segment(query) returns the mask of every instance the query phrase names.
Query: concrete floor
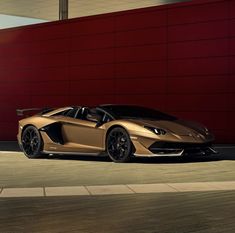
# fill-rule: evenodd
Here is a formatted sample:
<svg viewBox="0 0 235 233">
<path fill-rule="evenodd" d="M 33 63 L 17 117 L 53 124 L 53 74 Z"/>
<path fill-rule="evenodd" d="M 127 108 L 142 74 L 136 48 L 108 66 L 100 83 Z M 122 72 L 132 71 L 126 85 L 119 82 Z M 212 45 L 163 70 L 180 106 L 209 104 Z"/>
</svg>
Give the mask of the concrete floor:
<svg viewBox="0 0 235 233">
<path fill-rule="evenodd" d="M 68 233 L 72 232 L 77 233 L 173 233 L 230 233 L 235 232 L 235 191 L 224 192 L 200 192 L 169 194 L 147 194 L 103 196 L 84 197 L 30 198 L 13 198 L 0 199 L 0 233 Z"/>
<path fill-rule="evenodd" d="M 163 193 L 128 194 L 81 196 L 34 197 L 10 198 L 4 197 L 0 198 L 0 233 L 65 233 L 69 232 L 90 233 L 117 233 L 121 232 L 130 233 L 134 232 L 139 233 L 212 233 L 235 232 L 235 191 L 201 191 L 193 192 L 189 191 L 185 192 Z M 67 186 L 92 186 L 109 185 L 182 183 L 202 182 L 235 181 L 235 147 L 231 148 L 219 148 L 220 154 L 208 157 L 171 158 L 137 159 L 131 163 L 123 164 L 112 163 L 107 158 L 99 158 L 75 156 L 56 156 L 46 159 L 29 160 L 21 152 L 0 152 L 0 188 L 60 187 Z"/>
<path fill-rule="evenodd" d="M 55 156 L 48 159 L 37 159 L 31 160 L 27 158 L 20 152 L 0 152 L 0 187 L 36 187 L 94 185 L 121 184 L 167 183 L 190 182 L 223 181 L 235 181 L 235 148 L 229 149 L 220 149 L 221 153 L 217 155 L 206 157 L 169 158 L 137 159 L 131 163 L 120 164 L 111 162 L 107 158 L 103 158 L 74 156 Z"/>
</svg>

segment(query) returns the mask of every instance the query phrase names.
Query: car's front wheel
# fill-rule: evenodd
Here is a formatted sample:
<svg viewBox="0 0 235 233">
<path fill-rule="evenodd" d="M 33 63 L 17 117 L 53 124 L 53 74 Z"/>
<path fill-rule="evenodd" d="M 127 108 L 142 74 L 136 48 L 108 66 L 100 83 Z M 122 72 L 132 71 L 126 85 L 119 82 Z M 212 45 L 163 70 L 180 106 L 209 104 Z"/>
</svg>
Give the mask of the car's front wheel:
<svg viewBox="0 0 235 233">
<path fill-rule="evenodd" d="M 114 127 L 109 133 L 107 137 L 106 144 L 106 146 L 107 152 L 110 158 L 115 162 L 126 162 L 130 161 L 132 154 L 132 144 L 129 135 L 125 129 L 121 127 Z"/>
<path fill-rule="evenodd" d="M 29 126 L 23 131 L 22 136 L 22 148 L 25 155 L 29 158 L 38 158 L 42 156 L 41 151 L 43 146 L 43 142 L 40 134 L 38 130 L 33 126 Z"/>
</svg>

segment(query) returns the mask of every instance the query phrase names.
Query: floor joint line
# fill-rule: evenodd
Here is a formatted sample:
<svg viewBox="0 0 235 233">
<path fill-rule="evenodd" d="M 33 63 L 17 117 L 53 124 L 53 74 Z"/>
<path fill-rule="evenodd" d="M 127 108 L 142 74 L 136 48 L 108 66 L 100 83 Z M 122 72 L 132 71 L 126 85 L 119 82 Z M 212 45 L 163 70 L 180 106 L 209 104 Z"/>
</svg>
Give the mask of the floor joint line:
<svg viewBox="0 0 235 233">
<path fill-rule="evenodd" d="M 134 193 L 138 193 L 136 192 L 128 185 L 125 186 L 133 192 Z"/>
<path fill-rule="evenodd" d="M 88 188 L 88 186 L 83 186 L 88 192 L 90 196 L 94 196 L 93 195 Z"/>
<path fill-rule="evenodd" d="M 167 186 L 173 189 L 178 192 L 180 192 L 180 190 L 179 190 L 171 185 L 172 184 L 166 183 Z"/>
<path fill-rule="evenodd" d="M 43 188 L 43 196 L 46 197 L 47 197 L 46 192 L 46 187 L 45 186 L 41 187 Z"/>
</svg>

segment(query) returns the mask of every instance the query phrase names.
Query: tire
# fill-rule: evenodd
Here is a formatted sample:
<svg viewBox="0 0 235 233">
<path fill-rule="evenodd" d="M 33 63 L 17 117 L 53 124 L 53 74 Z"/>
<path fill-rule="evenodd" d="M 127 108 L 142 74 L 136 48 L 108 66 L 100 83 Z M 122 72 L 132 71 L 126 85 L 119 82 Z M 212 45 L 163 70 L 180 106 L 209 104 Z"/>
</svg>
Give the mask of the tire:
<svg viewBox="0 0 235 233">
<path fill-rule="evenodd" d="M 130 139 L 129 135 L 125 129 L 121 127 L 114 127 L 109 133 L 106 140 L 106 150 L 108 154 L 112 161 L 119 163 L 127 162 L 131 160 L 132 154 L 133 149 L 131 140 Z"/>
<path fill-rule="evenodd" d="M 41 153 L 43 146 L 43 142 L 40 134 L 38 130 L 33 126 L 29 126 L 23 131 L 21 140 L 22 144 L 22 148 L 25 155 L 29 158 L 38 158 L 42 157 L 42 153 Z"/>
</svg>

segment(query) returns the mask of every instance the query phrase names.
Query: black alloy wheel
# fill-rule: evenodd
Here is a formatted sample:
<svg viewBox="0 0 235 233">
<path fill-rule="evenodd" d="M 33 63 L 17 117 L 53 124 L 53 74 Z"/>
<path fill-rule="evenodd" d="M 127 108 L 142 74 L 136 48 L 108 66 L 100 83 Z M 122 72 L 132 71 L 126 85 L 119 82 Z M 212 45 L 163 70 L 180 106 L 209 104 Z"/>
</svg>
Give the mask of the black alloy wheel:
<svg viewBox="0 0 235 233">
<path fill-rule="evenodd" d="M 124 129 L 120 127 L 116 127 L 111 130 L 107 136 L 106 145 L 107 152 L 110 158 L 115 162 L 126 162 L 130 161 L 132 154 L 132 144 L 129 136 L 125 129 Z"/>
<path fill-rule="evenodd" d="M 24 154 L 29 158 L 37 158 L 41 157 L 41 152 L 43 144 L 41 136 L 38 130 L 33 126 L 29 126 L 23 131 L 22 138 L 22 146 Z"/>
</svg>

